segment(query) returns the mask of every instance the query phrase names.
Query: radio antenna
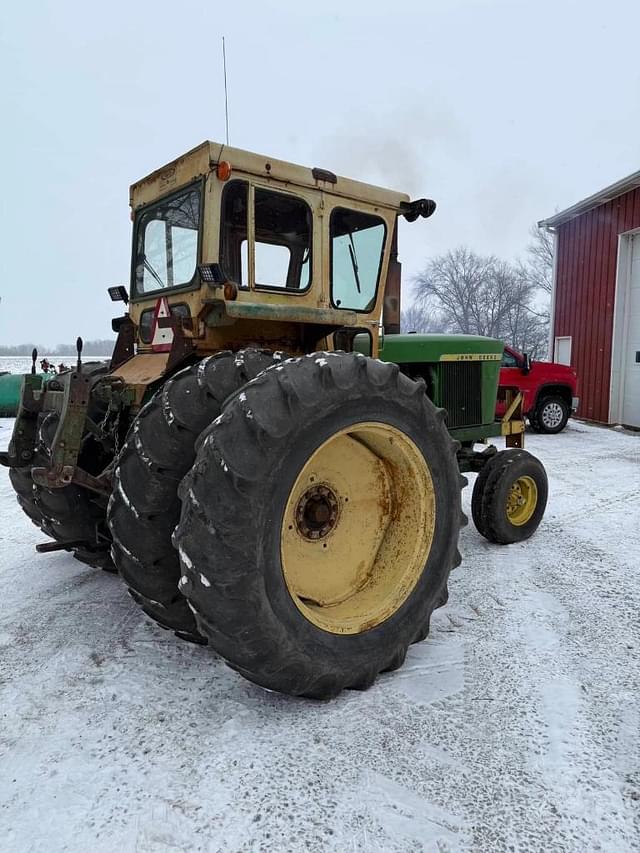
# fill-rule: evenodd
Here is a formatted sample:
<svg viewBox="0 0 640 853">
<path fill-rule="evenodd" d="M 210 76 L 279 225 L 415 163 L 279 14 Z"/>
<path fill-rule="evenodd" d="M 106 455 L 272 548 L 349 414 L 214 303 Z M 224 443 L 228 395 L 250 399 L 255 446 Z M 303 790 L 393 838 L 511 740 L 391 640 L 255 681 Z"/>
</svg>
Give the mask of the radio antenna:
<svg viewBox="0 0 640 853">
<path fill-rule="evenodd" d="M 225 41 L 225 37 L 222 36 L 223 71 L 224 75 L 225 112 L 226 138 L 226 144 L 229 145 L 229 125 L 228 102 L 227 75 L 226 58 Z"/>
</svg>

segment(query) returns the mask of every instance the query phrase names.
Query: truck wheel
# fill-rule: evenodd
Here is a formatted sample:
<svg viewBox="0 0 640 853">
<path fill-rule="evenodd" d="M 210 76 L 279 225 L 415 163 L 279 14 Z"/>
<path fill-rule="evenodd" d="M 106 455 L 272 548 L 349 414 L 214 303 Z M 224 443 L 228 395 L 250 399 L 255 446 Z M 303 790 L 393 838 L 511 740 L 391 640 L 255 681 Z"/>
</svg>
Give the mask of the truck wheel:
<svg viewBox="0 0 640 853">
<path fill-rule="evenodd" d="M 68 548 L 75 558 L 88 565 L 110 571 L 115 570 L 111 561 L 104 522 L 106 501 L 101 504 L 100 497 L 72 484 L 59 489 L 49 489 L 34 483 L 31 476 L 31 465 L 45 467 L 49 464 L 51 448 L 59 420 L 58 413 L 50 412 L 42 418 L 39 428 L 38 445 L 35 456 L 30 466 L 25 468 L 10 469 L 9 475 L 19 503 L 25 513 L 46 535 L 59 542 L 76 542 L 83 543 Z"/>
<path fill-rule="evenodd" d="M 472 493 L 472 516 L 477 529 L 488 541 L 499 544 L 510 544 L 528 539 L 538 527 L 545 511 L 548 493 L 548 483 L 545 470 L 541 462 L 529 453 L 520 449 L 510 449 L 499 452 L 491 457 L 478 474 Z"/>
<path fill-rule="evenodd" d="M 409 644 L 426 636 L 432 609 L 445 602 L 448 572 L 460 561 L 457 545 L 462 516 L 456 449 L 444 425 L 444 410 L 437 410 L 424 393 L 424 385 L 401 374 L 397 366 L 354 354 L 320 352 L 270 368 L 227 403 L 220 418 L 199 436 L 196 462 L 179 487 L 183 514 L 173 537 L 182 565 L 180 588 L 195 613 L 199 629 L 231 667 L 256 684 L 288 694 L 328 699 L 345 688 L 364 689 L 373 683 L 379 672 L 400 667 Z"/>
<path fill-rule="evenodd" d="M 179 519 L 180 503 L 177 490 L 179 482 L 191 467 L 195 458 L 195 442 L 201 431 L 217 417 L 226 398 L 280 357 L 269 352 L 248 350 L 240 353 L 221 352 L 181 371 L 163 385 L 141 411 L 135 421 L 115 465 L 113 479 L 113 490 L 108 509 L 108 524 L 112 539 L 113 559 L 132 596 L 149 616 L 163 627 L 174 630 L 181 638 L 197 642 L 206 642 L 197 630 L 194 618 L 177 586 L 181 573 L 177 554 L 171 543 L 171 535 Z"/>
<path fill-rule="evenodd" d="M 559 395 L 545 397 L 537 403 L 533 416 L 530 420 L 531 426 L 536 432 L 554 434 L 561 432 L 565 427 L 570 415 L 570 408 L 565 399 Z"/>
</svg>

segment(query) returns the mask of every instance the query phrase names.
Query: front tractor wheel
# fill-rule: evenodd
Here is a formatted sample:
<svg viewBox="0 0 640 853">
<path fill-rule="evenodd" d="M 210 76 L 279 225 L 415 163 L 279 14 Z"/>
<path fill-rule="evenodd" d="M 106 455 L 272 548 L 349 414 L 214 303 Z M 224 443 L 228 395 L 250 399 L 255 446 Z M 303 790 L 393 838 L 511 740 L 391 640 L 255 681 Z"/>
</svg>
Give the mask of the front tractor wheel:
<svg viewBox="0 0 640 853">
<path fill-rule="evenodd" d="M 509 449 L 497 453 L 487 461 L 475 480 L 472 496 L 472 516 L 477 529 L 488 541 L 499 544 L 510 544 L 528 539 L 537 529 L 544 514 L 548 493 L 548 482 L 544 467 L 536 457 L 521 449 Z"/>
<path fill-rule="evenodd" d="M 462 517 L 456 449 L 443 423 L 443 416 L 424 395 L 424 386 L 402 375 L 397 367 L 354 354 L 318 353 L 269 369 L 228 402 L 220 419 L 201 435 L 195 464 L 181 484 L 182 516 L 173 538 L 183 564 L 180 586 L 211 646 L 235 669 L 256 684 L 289 694 L 328 698 L 345 688 L 364 688 L 372 684 L 379 672 L 400 666 L 410 644 L 426 635 L 432 610 L 445 602 L 448 573 L 459 561 L 457 542 Z"/>
</svg>

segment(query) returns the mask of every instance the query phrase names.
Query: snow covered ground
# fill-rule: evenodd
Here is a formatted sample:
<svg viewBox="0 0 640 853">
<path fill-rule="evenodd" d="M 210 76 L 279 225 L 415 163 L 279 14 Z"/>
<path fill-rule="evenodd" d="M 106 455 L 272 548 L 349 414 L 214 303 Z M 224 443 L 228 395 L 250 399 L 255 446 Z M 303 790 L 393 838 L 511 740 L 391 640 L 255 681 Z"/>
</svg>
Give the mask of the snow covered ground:
<svg viewBox="0 0 640 853">
<path fill-rule="evenodd" d="M 544 461 L 550 477 L 550 500 L 545 520 L 532 541 L 504 548 L 489 545 L 470 525 L 462 534 L 463 565 L 452 575 L 450 604 L 435 616 L 431 638 L 411 649 L 404 669 L 381 677 L 368 693 L 347 692 L 329 704 L 290 699 L 254 688 L 202 648 L 182 642 L 147 622 L 115 577 L 88 569 L 65 554 L 35 555 L 34 544 L 42 538 L 16 505 L 5 468 L 0 473 L 0 851 L 150 852 L 155 851 L 424 851 L 440 853 L 459 851 L 639 851 L 640 839 L 640 436 L 573 423 L 559 436 L 528 436 L 528 448 Z M 0 420 L 0 445 L 5 447 L 12 423 Z"/>
</svg>

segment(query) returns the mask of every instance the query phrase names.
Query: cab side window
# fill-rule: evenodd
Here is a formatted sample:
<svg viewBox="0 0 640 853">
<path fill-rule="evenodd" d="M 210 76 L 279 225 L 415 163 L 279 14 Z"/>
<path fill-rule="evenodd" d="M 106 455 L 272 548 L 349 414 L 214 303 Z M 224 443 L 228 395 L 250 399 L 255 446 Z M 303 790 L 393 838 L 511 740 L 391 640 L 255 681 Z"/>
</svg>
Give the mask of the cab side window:
<svg viewBox="0 0 640 853">
<path fill-rule="evenodd" d="M 330 219 L 331 264 L 331 299 L 334 307 L 365 312 L 371 311 L 375 303 L 382 260 L 386 228 L 384 221 L 379 217 L 357 211 L 340 208 L 335 208 Z"/>
<path fill-rule="evenodd" d="M 312 213 L 307 204 L 300 198 L 255 187 L 255 286 L 293 290 L 305 290 L 310 283 Z"/>
<path fill-rule="evenodd" d="M 312 212 L 305 201 L 297 197 L 256 187 L 254 193 L 255 263 L 253 280 L 257 288 L 262 288 L 301 291 L 309 288 L 311 275 L 312 231 Z M 224 188 L 222 204 L 220 262 L 227 276 L 242 287 L 248 287 L 250 282 L 248 245 L 249 233 L 248 215 L 249 205 L 249 183 L 235 179 Z"/>
<path fill-rule="evenodd" d="M 246 181 L 235 180 L 228 183 L 224 188 L 221 209 L 221 230 L 220 263 L 228 279 L 243 287 L 248 287 L 248 270 L 246 249 L 248 236 L 248 207 L 249 187 Z"/>
</svg>

